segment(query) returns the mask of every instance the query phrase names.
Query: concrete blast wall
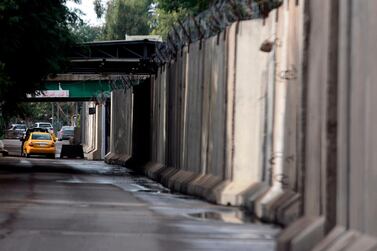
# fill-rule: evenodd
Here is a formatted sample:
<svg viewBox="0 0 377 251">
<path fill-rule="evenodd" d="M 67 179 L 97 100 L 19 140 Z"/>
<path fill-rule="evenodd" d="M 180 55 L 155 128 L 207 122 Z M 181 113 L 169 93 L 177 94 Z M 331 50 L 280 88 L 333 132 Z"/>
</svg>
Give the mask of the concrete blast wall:
<svg viewBox="0 0 377 251">
<path fill-rule="evenodd" d="M 375 94 L 377 90 L 373 78 L 377 73 L 374 67 L 377 49 L 377 32 L 375 28 L 377 4 L 374 0 L 357 1 L 321 0 L 286 1 L 278 10 L 273 12 L 264 20 L 253 20 L 234 23 L 218 36 L 190 44 L 179 52 L 176 60 L 160 68 L 158 74 L 152 81 L 149 92 L 142 90 L 150 96 L 150 112 L 139 120 L 144 122 L 147 115 L 150 122 L 150 148 L 145 157 L 149 162 L 143 169 L 148 175 L 175 190 L 200 196 L 216 203 L 247 206 L 263 219 L 278 222 L 287 227 L 279 237 L 278 250 L 377 250 L 377 225 L 374 218 L 377 213 L 377 195 L 375 147 L 377 143 L 373 121 L 377 119 Z M 131 152 L 133 107 L 129 93 L 113 92 L 113 106 L 111 155 L 128 157 Z M 88 147 L 96 144 L 87 140 Z M 120 135 L 130 141 L 120 140 Z"/>
<path fill-rule="evenodd" d="M 305 88 L 306 103 L 302 106 L 306 110 L 305 150 L 301 156 L 304 161 L 303 217 L 285 230 L 279 239 L 279 250 L 377 250 L 377 226 L 375 218 L 377 214 L 377 164 L 376 153 L 377 139 L 373 121 L 377 119 L 375 94 L 377 93 L 377 87 L 373 80 L 377 75 L 374 62 L 377 56 L 377 45 L 373 41 L 377 40 L 376 21 L 377 2 L 373 0 L 359 1 L 321 1 L 306 1 L 305 14 L 310 23 L 305 51 L 308 56 L 304 65 L 306 69 L 303 73 L 303 78 L 307 80 L 301 83 Z"/>
<path fill-rule="evenodd" d="M 126 90 L 114 90 L 111 94 L 111 118 L 110 141 L 110 152 L 106 155 L 105 160 L 109 162 L 114 162 L 120 164 L 124 164 L 132 155 L 132 129 L 133 107 L 133 100 L 132 89 L 128 89 Z"/>
<path fill-rule="evenodd" d="M 258 50 L 264 40 L 273 36 L 271 27 L 275 18 L 263 20 L 245 21 L 233 24 L 226 31 L 204 41 L 194 43 L 184 48 L 175 61 L 161 68 L 152 86 L 152 161 L 146 168 L 147 173 L 152 177 L 159 179 L 170 188 L 183 192 L 197 195 L 221 204 L 242 205 L 246 203 L 250 191 L 258 191 L 264 179 L 265 160 L 263 153 L 266 142 L 266 127 L 267 103 L 269 97 L 268 86 L 271 76 L 269 72 L 273 63 L 273 56 Z"/>
<path fill-rule="evenodd" d="M 299 217 L 302 211 L 303 173 L 305 162 L 303 155 L 305 147 L 305 113 L 302 108 L 306 101 L 304 94 L 307 88 L 299 83 L 304 82 L 303 52 L 304 30 L 303 19 L 304 3 L 289 1 L 277 10 L 271 12 L 268 18 L 234 23 L 217 36 L 185 46 L 178 54 L 176 60 L 159 68 L 158 73 L 152 81 L 150 87 L 150 113 L 139 118 L 140 111 L 135 110 L 135 104 L 140 102 L 139 98 L 147 99 L 149 95 L 145 90 L 139 90 L 148 95 L 135 97 L 133 101 L 131 92 L 114 91 L 112 95 L 112 111 L 111 152 L 107 157 L 107 161 L 123 162 L 133 155 L 132 147 L 136 132 L 132 130 L 135 114 L 141 122 L 146 116 L 150 116 L 150 150 L 145 158 L 149 163 L 142 168 L 149 176 L 160 181 L 173 190 L 200 196 L 216 203 L 227 205 L 242 205 L 254 210 L 259 217 L 287 225 Z"/>
<path fill-rule="evenodd" d="M 291 2 L 270 13 L 269 17 L 263 20 L 252 20 L 235 23 L 217 36 L 191 44 L 183 48 L 175 61 L 161 68 L 152 88 L 152 139 L 152 162 L 145 168 L 149 175 L 175 190 L 200 196 L 214 202 L 226 205 L 241 205 L 254 209 L 260 218 L 279 222 L 286 225 L 298 218 L 301 212 L 302 164 L 300 157 L 302 150 L 302 96 L 303 88 L 298 84 L 302 81 L 303 41 L 303 4 Z M 262 44 L 271 50 L 261 49 Z"/>
<path fill-rule="evenodd" d="M 104 159 L 105 151 L 104 147 L 105 141 L 105 136 L 104 132 L 105 124 L 105 105 L 98 105 L 94 102 L 84 102 L 83 105 L 81 115 L 82 142 L 85 158 L 92 160 L 100 160 Z M 89 114 L 89 108 L 95 108 L 96 110 L 95 114 Z"/>
</svg>

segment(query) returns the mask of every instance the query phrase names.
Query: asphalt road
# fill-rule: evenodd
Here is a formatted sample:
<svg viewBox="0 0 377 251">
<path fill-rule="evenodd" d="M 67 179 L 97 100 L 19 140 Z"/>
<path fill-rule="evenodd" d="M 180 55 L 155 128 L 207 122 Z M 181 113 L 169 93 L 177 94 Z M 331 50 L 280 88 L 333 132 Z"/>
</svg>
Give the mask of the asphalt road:
<svg viewBox="0 0 377 251">
<path fill-rule="evenodd" d="M 102 162 L 79 160 L 32 158 L 6 157 L 0 159 L 0 250 L 28 250 L 32 251 L 57 250 L 120 250 L 124 251 L 143 250 L 198 250 L 235 251 L 274 250 L 276 236 L 280 230 L 276 227 L 256 222 L 237 208 L 216 206 L 189 196 L 171 193 L 164 187 L 123 167 L 106 165 Z"/>
</svg>

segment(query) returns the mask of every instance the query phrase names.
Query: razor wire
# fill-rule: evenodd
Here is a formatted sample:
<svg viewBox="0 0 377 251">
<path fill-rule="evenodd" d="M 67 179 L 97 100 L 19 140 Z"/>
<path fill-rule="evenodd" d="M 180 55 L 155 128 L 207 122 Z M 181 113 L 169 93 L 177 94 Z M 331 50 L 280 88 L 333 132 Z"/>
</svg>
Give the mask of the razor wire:
<svg viewBox="0 0 377 251">
<path fill-rule="evenodd" d="M 173 60 L 182 49 L 185 46 L 191 43 L 214 36 L 220 33 L 233 23 L 238 21 L 262 18 L 266 18 L 271 10 L 277 8 L 282 4 L 282 0 L 217 0 L 209 9 L 201 13 L 195 17 L 191 16 L 182 21 L 179 20 L 176 24 L 172 26 L 171 30 L 168 34 L 166 42 L 157 47 L 156 53 L 154 60 L 159 66 Z"/>
</svg>

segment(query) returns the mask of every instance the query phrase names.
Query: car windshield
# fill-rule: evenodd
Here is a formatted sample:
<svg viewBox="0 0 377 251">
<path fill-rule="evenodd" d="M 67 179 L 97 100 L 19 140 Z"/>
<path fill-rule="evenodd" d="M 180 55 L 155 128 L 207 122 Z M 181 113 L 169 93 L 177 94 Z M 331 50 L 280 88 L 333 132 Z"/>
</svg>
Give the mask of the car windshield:
<svg viewBox="0 0 377 251">
<path fill-rule="evenodd" d="M 32 134 L 32 139 L 35 140 L 51 140 L 51 138 L 50 134 Z"/>
<path fill-rule="evenodd" d="M 42 123 L 38 125 L 40 126 L 38 127 L 41 127 L 48 128 L 52 126 L 49 124 L 48 124 L 44 123 L 46 124 Z"/>
<path fill-rule="evenodd" d="M 22 125 L 18 125 L 14 127 L 16 128 L 14 129 L 20 129 L 24 130 L 25 129 L 26 131 L 26 126 Z"/>
</svg>

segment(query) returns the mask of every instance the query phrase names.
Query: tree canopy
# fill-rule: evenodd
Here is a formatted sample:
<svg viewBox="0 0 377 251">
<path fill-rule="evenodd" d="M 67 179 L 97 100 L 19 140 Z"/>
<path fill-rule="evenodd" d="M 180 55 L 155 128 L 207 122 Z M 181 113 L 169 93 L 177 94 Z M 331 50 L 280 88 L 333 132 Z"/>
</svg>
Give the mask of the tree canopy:
<svg viewBox="0 0 377 251">
<path fill-rule="evenodd" d="M 0 3 L 0 106 L 4 117 L 9 113 L 14 113 L 18 106 L 15 104 L 27 93 L 32 93 L 41 88 L 41 80 L 49 74 L 59 72 L 66 63 L 66 56 L 70 48 L 75 42 L 74 36 L 70 31 L 70 26 L 77 21 L 78 17 L 75 13 L 70 11 L 65 5 L 66 0 L 2 0 Z"/>
<path fill-rule="evenodd" d="M 83 22 L 79 22 L 73 27 L 72 28 L 72 32 L 75 37 L 76 37 L 76 41 L 79 43 L 86 42 L 90 42 L 94 41 L 103 40 L 103 27 L 101 26 L 94 26 Z"/>
<path fill-rule="evenodd" d="M 151 31 L 149 23 L 149 13 L 152 2 L 152 0 L 110 0 L 108 3 L 107 10 L 105 18 L 104 37 L 107 40 L 124 39 L 126 34 L 129 35 L 148 35 Z"/>
<path fill-rule="evenodd" d="M 187 12 L 188 13 L 195 15 L 207 8 L 214 1 L 212 0 L 156 0 L 157 5 L 158 3 L 158 8 L 167 12 L 171 12 L 175 11 L 176 12 L 182 10 Z"/>
<path fill-rule="evenodd" d="M 194 16 L 206 9 L 215 1 L 212 0 L 155 0 L 156 7 L 151 24 L 153 29 L 152 33 L 157 35 L 161 35 L 165 38 L 172 27 L 177 21 L 189 16 Z"/>
</svg>

